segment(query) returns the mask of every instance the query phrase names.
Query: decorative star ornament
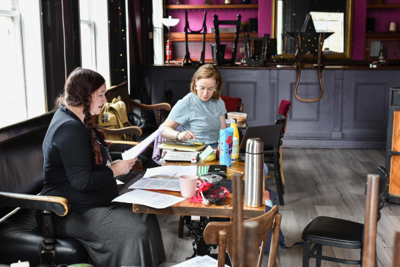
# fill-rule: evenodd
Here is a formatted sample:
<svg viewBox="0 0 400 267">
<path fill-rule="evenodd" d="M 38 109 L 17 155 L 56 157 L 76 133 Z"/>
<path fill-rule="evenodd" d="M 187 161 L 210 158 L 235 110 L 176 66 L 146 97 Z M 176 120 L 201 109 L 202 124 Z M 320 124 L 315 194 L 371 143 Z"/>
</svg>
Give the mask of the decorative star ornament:
<svg viewBox="0 0 400 267">
<path fill-rule="evenodd" d="M 308 14 L 303 25 L 301 32 L 286 32 L 285 34 L 296 42 L 297 46 L 296 35 L 300 33 L 301 43 L 301 55 L 302 57 L 307 54 L 309 53 L 314 55 L 318 58 L 318 43 L 321 35 L 325 37 L 323 41 L 333 34 L 335 32 L 316 32 L 312 18 L 313 17 L 309 14 Z M 298 50 L 296 48 L 296 55 L 294 56 L 297 56 L 297 52 Z"/>
</svg>

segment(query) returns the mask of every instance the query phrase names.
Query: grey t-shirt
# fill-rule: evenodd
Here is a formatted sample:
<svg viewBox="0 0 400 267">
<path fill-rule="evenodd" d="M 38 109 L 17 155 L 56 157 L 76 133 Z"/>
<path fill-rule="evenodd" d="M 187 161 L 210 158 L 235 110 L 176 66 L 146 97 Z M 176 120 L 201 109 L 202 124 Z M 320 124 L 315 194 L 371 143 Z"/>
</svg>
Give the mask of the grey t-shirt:
<svg viewBox="0 0 400 267">
<path fill-rule="evenodd" d="M 225 104 L 221 98 L 217 99 L 211 99 L 207 102 L 204 102 L 198 98 L 195 94 L 189 93 L 182 99 L 177 102 L 168 117 L 182 126 L 183 131 L 189 130 L 195 135 L 197 139 L 203 141 L 208 144 L 218 143 L 219 138 L 220 122 L 220 116 L 227 113 L 225 106 Z"/>
</svg>

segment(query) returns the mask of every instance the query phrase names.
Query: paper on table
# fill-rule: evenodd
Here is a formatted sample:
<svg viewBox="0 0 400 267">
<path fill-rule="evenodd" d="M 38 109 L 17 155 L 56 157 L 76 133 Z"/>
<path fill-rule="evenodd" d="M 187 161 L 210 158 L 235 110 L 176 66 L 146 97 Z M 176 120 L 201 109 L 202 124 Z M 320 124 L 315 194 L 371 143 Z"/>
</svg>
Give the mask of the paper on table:
<svg viewBox="0 0 400 267">
<path fill-rule="evenodd" d="M 174 179 L 156 178 L 142 178 L 130 186 L 129 189 L 146 189 L 163 190 L 176 191 L 180 192 L 180 188 L 179 181 L 178 179 Z"/>
<path fill-rule="evenodd" d="M 142 190 L 133 190 L 117 197 L 111 201 L 116 202 L 131 203 L 143 205 L 154 208 L 159 209 L 163 209 L 185 200 L 185 198 L 173 196 L 171 195 Z"/>
<path fill-rule="evenodd" d="M 218 261 L 207 255 L 203 255 L 205 256 L 197 256 L 181 263 L 176 265 L 172 265 L 175 267 L 217 267 L 218 265 Z M 225 265 L 223 266 L 228 267 L 228 265 Z"/>
<path fill-rule="evenodd" d="M 158 129 L 149 136 L 146 139 L 142 141 L 137 145 L 128 150 L 121 154 L 123 160 L 133 159 L 132 158 L 138 157 L 139 154 L 154 141 L 155 137 L 156 138 L 163 132 L 164 128 L 164 124 L 161 124 Z"/>
<path fill-rule="evenodd" d="M 150 177 L 171 178 L 173 177 L 178 178 L 182 175 L 196 175 L 197 173 L 197 167 L 198 166 L 195 165 L 191 166 L 164 166 L 160 167 L 148 168 L 144 176 L 145 177 L 149 178 Z"/>
</svg>

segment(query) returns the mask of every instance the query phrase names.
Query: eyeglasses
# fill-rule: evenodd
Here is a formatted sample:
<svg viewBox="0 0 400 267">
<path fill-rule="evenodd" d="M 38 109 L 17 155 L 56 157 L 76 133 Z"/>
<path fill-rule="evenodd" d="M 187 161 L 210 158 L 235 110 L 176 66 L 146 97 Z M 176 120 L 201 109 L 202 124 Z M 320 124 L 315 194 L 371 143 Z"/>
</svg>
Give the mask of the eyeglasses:
<svg viewBox="0 0 400 267">
<path fill-rule="evenodd" d="M 202 90 L 200 91 L 209 90 L 207 91 L 212 92 L 216 90 L 216 87 L 212 87 L 207 89 L 205 88 L 196 86 L 196 90 Z"/>
</svg>

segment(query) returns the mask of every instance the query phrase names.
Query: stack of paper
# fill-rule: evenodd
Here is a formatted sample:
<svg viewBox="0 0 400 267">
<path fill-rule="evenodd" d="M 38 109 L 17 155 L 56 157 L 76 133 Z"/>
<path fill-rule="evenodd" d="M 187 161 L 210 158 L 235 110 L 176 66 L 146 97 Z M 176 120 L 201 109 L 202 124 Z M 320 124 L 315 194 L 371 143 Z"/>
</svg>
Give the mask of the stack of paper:
<svg viewBox="0 0 400 267">
<path fill-rule="evenodd" d="M 176 191 L 180 192 L 180 190 L 179 179 L 175 179 L 157 178 L 142 178 L 136 182 L 129 187 L 129 189 L 143 189 L 162 190 Z"/>
<path fill-rule="evenodd" d="M 207 255 L 203 255 L 205 256 L 197 256 L 174 266 L 175 267 L 217 267 L 218 265 L 218 261 Z M 229 267 L 228 265 L 224 265 L 225 267 Z"/>
<path fill-rule="evenodd" d="M 117 202 L 137 204 L 143 205 L 157 209 L 163 209 L 185 200 L 185 198 L 164 194 L 154 192 L 150 191 L 140 190 L 133 190 L 117 197 L 111 202 Z"/>
<path fill-rule="evenodd" d="M 198 166 L 195 165 L 191 166 L 167 166 L 151 168 L 148 168 L 144 176 L 146 178 L 154 177 L 167 178 L 178 178 L 182 175 L 196 175 L 197 171 L 197 167 Z"/>
</svg>

